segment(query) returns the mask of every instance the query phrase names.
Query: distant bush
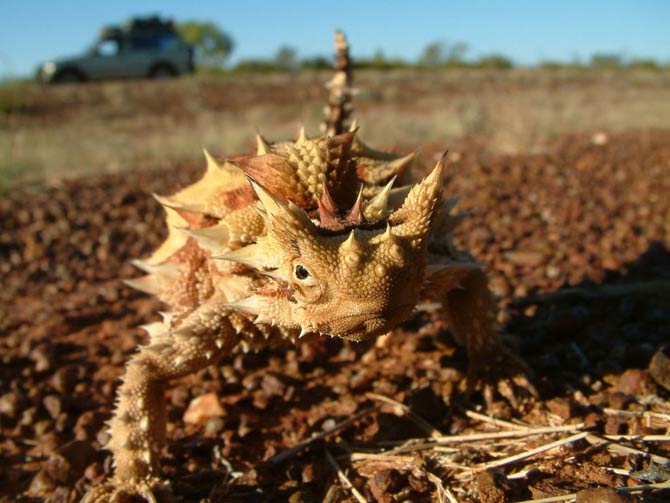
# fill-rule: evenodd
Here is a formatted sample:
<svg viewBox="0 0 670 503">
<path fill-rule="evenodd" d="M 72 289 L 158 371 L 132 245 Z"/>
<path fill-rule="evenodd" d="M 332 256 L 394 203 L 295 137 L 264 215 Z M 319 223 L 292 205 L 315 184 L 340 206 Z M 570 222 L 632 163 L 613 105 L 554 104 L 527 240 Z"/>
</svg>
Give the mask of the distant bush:
<svg viewBox="0 0 670 503">
<path fill-rule="evenodd" d="M 640 70 L 655 71 L 659 71 L 663 69 L 662 65 L 658 61 L 650 59 L 633 59 L 627 63 L 626 67 L 630 69 Z"/>
<path fill-rule="evenodd" d="M 299 63 L 300 68 L 303 69 L 317 70 L 332 69 L 333 65 L 332 61 L 328 58 L 323 56 L 316 56 L 314 57 L 301 59 Z"/>
<path fill-rule="evenodd" d="M 460 42 L 448 43 L 444 41 L 436 41 L 428 44 L 423 50 L 417 61 L 416 66 L 423 68 L 464 67 L 471 66 L 465 61 L 465 56 L 469 49 L 466 43 Z"/>
<path fill-rule="evenodd" d="M 594 68 L 611 69 L 618 68 L 622 68 L 624 65 L 622 56 L 618 54 L 612 53 L 597 53 L 592 55 L 590 59 L 590 66 Z"/>
<path fill-rule="evenodd" d="M 297 60 L 290 60 L 282 58 L 278 61 L 276 57 L 273 59 L 247 59 L 241 60 L 230 70 L 233 72 L 286 72 L 300 70 L 312 70 L 333 69 L 333 62 L 327 58 L 319 56 Z"/>
<path fill-rule="evenodd" d="M 353 61 L 353 67 L 356 69 L 367 69 L 386 70 L 390 70 L 415 67 L 416 66 L 401 59 L 396 59 L 380 61 L 373 59 L 360 59 Z"/>
<path fill-rule="evenodd" d="M 514 67 L 514 64 L 512 60 L 506 56 L 501 54 L 489 54 L 491 55 L 486 55 L 479 58 L 474 66 L 481 68 L 494 69 L 510 69 Z"/>
<path fill-rule="evenodd" d="M 294 71 L 298 69 L 299 65 L 297 57 L 297 51 L 293 48 L 289 46 L 282 46 L 276 51 L 274 58 L 274 62 L 276 66 L 279 70 L 286 71 Z"/>
<path fill-rule="evenodd" d="M 0 115 L 8 115 L 16 112 L 20 112 L 26 107 L 26 98 L 32 84 L 28 79 L 13 79 L 11 80 L 0 80 Z"/>
<path fill-rule="evenodd" d="M 368 58 L 354 59 L 353 63 L 354 69 L 366 69 L 389 70 L 409 67 L 413 65 L 400 58 L 387 58 L 381 50 L 377 50 L 372 58 Z"/>
<path fill-rule="evenodd" d="M 565 69 L 626 69 L 652 71 L 662 71 L 666 69 L 670 69 L 670 64 L 663 64 L 655 59 L 647 58 L 636 58 L 628 59 L 618 54 L 598 53 L 591 56 L 588 63 L 583 63 L 578 60 L 574 60 L 570 62 L 565 62 L 553 60 L 545 60 L 540 62 L 537 66 L 542 69 L 550 70 Z"/>
<path fill-rule="evenodd" d="M 186 21 L 188 22 L 178 23 L 176 29 L 185 42 L 195 47 L 198 66 L 206 68 L 222 68 L 235 46 L 233 38 L 214 23 L 210 22 Z"/>
<path fill-rule="evenodd" d="M 565 68 L 572 65 L 570 64 L 559 61 L 553 60 L 543 60 L 538 65 L 539 68 L 547 70 L 556 70 Z"/>
<path fill-rule="evenodd" d="M 475 58 L 465 58 L 469 46 L 461 42 L 451 43 L 436 41 L 427 45 L 415 62 L 396 57 L 387 57 L 380 49 L 371 57 L 353 58 L 353 69 L 367 69 L 384 71 L 398 69 L 413 68 L 429 70 L 478 69 L 509 70 L 516 66 L 511 58 L 501 53 L 486 54 Z M 628 59 L 616 53 L 595 53 L 585 62 L 575 58 L 571 61 L 545 60 L 535 64 L 537 68 L 548 70 L 628 69 L 654 71 L 662 71 L 670 69 L 670 63 L 664 64 L 650 58 L 638 58 Z M 242 60 L 231 70 L 245 72 L 281 72 L 301 70 L 328 70 L 333 68 L 332 59 L 321 55 L 299 59 L 296 50 L 288 46 L 281 46 L 275 54 L 273 59 L 250 59 Z"/>
<path fill-rule="evenodd" d="M 248 72 L 275 72 L 282 71 L 277 65 L 275 61 L 268 59 L 245 59 L 239 61 L 233 69 L 233 71 Z"/>
</svg>

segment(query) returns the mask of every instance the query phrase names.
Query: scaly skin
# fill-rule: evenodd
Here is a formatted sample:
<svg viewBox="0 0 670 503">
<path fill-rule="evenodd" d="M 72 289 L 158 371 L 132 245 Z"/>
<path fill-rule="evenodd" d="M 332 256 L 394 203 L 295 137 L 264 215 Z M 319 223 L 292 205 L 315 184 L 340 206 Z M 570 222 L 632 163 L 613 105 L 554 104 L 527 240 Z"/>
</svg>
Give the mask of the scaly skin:
<svg viewBox="0 0 670 503">
<path fill-rule="evenodd" d="M 356 137 L 356 130 L 332 137 L 307 138 L 302 130 L 297 141 L 271 144 L 258 135 L 258 156 L 232 158 L 221 165 L 206 153 L 208 167 L 203 179 L 170 197 L 157 199 L 166 207 L 169 237 L 150 258 L 135 264 L 149 274 L 127 283 L 154 295 L 171 307 L 162 321 L 145 327 L 151 340 L 129 361 L 110 427 L 111 438 L 107 447 L 114 453 L 115 479 L 90 491 L 85 502 L 124 501 L 128 495 L 139 494 L 149 500 L 168 497 L 167 485 L 160 483 L 158 461 L 165 438 L 165 409 L 161 393 L 170 379 L 194 373 L 233 351 L 254 349 L 279 340 L 326 334 L 354 341 L 382 336 L 410 317 L 417 303 L 425 299 L 442 301 L 455 338 L 466 346 L 471 361 L 470 383 L 494 373 L 518 374 L 521 366 L 498 342 L 494 302 L 481 267 L 466 253 L 455 250 L 450 235 L 462 216 L 449 214 L 456 200 L 442 201 L 442 160 L 424 180 L 410 188 L 392 189 L 393 180 L 412 162 L 412 156 L 398 157 L 371 150 Z"/>
</svg>

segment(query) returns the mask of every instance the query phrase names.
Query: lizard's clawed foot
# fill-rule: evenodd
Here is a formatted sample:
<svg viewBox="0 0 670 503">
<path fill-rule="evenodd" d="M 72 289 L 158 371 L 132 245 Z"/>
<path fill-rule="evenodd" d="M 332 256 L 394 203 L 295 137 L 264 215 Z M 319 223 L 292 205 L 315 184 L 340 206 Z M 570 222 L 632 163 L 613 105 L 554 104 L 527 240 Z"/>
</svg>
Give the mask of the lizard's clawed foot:
<svg viewBox="0 0 670 503">
<path fill-rule="evenodd" d="M 481 390 L 484 398 L 487 410 L 493 411 L 494 397 L 495 390 L 507 401 L 514 410 L 519 411 L 524 401 L 531 397 L 536 399 L 539 395 L 531 380 L 532 372 L 525 362 L 502 344 L 498 344 L 495 348 L 491 348 L 484 354 L 471 355 L 471 360 L 468 370 L 466 395 L 469 399 L 472 393 L 477 389 Z"/>
<path fill-rule="evenodd" d="M 155 478 L 146 480 L 134 481 L 122 481 L 115 478 L 93 488 L 82 498 L 82 503 L 174 503 L 175 499 L 169 485 L 166 481 Z"/>
</svg>

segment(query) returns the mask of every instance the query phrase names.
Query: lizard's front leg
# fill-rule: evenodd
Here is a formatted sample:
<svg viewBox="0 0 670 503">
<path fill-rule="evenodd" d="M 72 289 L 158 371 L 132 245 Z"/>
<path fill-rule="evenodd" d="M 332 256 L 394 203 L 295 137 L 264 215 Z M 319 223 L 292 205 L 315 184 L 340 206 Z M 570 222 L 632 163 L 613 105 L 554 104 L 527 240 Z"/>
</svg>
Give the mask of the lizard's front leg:
<svg viewBox="0 0 670 503">
<path fill-rule="evenodd" d="M 168 485 L 159 480 L 159 458 L 165 440 L 166 416 L 163 393 L 168 380 L 190 374 L 217 362 L 222 355 L 230 352 L 239 341 L 239 337 L 229 321 L 217 314 L 196 311 L 182 322 L 176 329 L 171 329 L 152 335 L 150 344 L 142 347 L 129 361 L 123 381 L 118 391 L 117 405 L 110 426 L 110 439 L 106 447 L 113 452 L 115 471 L 113 479 L 102 485 L 94 488 L 84 497 L 84 503 L 122 502 L 134 495 L 139 495 L 151 502 L 171 499 Z"/>
<path fill-rule="evenodd" d="M 497 308 L 495 300 L 488 287 L 488 281 L 484 272 L 480 269 L 474 269 L 460 279 L 460 288 L 451 289 L 446 292 L 444 305 L 449 326 L 457 342 L 466 346 L 469 360 L 468 375 L 468 395 L 472 392 L 477 385 L 482 384 L 487 407 L 491 409 L 493 398 L 492 384 L 496 384 L 499 391 L 514 407 L 518 407 L 514 388 L 522 388 L 534 396 L 538 393 L 527 377 L 529 370 L 528 366 L 499 340 L 499 328 L 496 314 Z"/>
</svg>

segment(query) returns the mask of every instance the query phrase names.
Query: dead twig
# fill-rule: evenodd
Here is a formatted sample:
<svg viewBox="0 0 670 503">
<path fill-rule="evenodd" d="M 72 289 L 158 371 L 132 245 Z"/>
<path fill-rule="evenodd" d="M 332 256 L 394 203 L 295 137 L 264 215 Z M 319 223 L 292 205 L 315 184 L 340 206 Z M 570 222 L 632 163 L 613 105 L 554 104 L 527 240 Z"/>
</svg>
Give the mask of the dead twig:
<svg viewBox="0 0 670 503">
<path fill-rule="evenodd" d="M 576 493 L 572 493 L 572 494 L 557 496 L 543 498 L 530 500 L 526 500 L 517 503 L 553 503 L 558 502 L 571 501 L 576 499 Z"/>
<path fill-rule="evenodd" d="M 593 445 L 599 446 L 604 445 L 611 451 L 626 455 L 629 454 L 633 454 L 647 456 L 653 461 L 660 464 L 670 462 L 669 459 L 662 456 L 656 455 L 637 449 L 622 445 L 609 439 L 590 434 L 588 434 L 585 439 Z"/>
<path fill-rule="evenodd" d="M 338 423 L 332 428 L 314 435 L 310 438 L 292 447 L 281 452 L 270 458 L 269 463 L 276 464 L 285 461 L 298 453 L 306 449 L 314 443 L 327 437 L 351 425 L 356 421 L 377 411 L 381 408 L 379 405 L 364 410 L 345 420 Z"/>
<path fill-rule="evenodd" d="M 495 418 L 490 416 L 484 415 L 468 409 L 465 410 L 465 415 L 470 418 L 483 422 L 491 424 L 498 427 L 505 427 L 510 429 L 519 430 L 526 430 L 530 428 L 530 427 L 526 425 L 522 425 Z"/>
<path fill-rule="evenodd" d="M 544 452 L 551 449 L 572 443 L 585 438 L 589 435 L 587 432 L 580 432 L 580 433 L 558 440 L 518 454 L 500 459 L 474 467 L 475 470 L 479 471 L 501 466 L 525 459 L 536 454 Z"/>
<path fill-rule="evenodd" d="M 458 503 L 455 497 L 449 488 L 444 486 L 441 479 L 436 475 L 431 472 L 427 472 L 427 476 L 430 481 L 435 485 L 437 494 L 438 502 L 440 503 L 444 503 L 447 501 L 450 503 Z"/>
<path fill-rule="evenodd" d="M 623 415 L 629 417 L 638 417 L 653 418 L 660 419 L 666 421 L 670 421 L 670 414 L 663 413 L 659 412 L 649 411 L 627 411 L 618 409 L 608 408 L 604 408 L 603 411 L 605 414 L 612 415 Z"/>
<path fill-rule="evenodd" d="M 633 434 L 629 435 L 603 435 L 602 438 L 610 440 L 627 440 L 631 441 L 652 442 L 670 442 L 670 435 L 636 435 Z"/>
<path fill-rule="evenodd" d="M 437 446 L 453 444 L 513 438 L 520 438 L 529 436 L 546 434 L 579 431 L 584 427 L 584 423 L 579 423 L 572 425 L 567 425 L 552 427 L 528 428 L 516 430 L 496 432 L 459 435 L 388 442 L 384 442 L 383 445 L 396 445 L 399 446 L 385 454 L 393 455 L 425 449 L 432 449 Z"/>
<path fill-rule="evenodd" d="M 435 427 L 419 415 L 413 412 L 408 406 L 388 397 L 372 392 L 368 392 L 365 396 L 373 400 L 381 401 L 392 405 L 401 411 L 398 415 L 402 415 L 406 416 L 416 424 L 422 430 L 433 438 L 438 438 L 443 437 L 443 434 Z"/>
<path fill-rule="evenodd" d="M 652 484 L 645 484 L 634 486 L 630 486 L 617 489 L 617 491 L 622 492 L 633 492 L 646 491 L 660 489 L 670 489 L 670 481 L 661 482 Z"/>
<path fill-rule="evenodd" d="M 332 455 L 327 448 L 325 451 L 326 458 L 331 466 L 336 472 L 340 481 L 346 489 L 348 489 L 359 503 L 366 503 L 367 501 L 363 496 L 353 485 L 346 475 L 341 469 Z"/>
<path fill-rule="evenodd" d="M 551 427 L 528 428 L 517 430 L 498 432 L 437 437 L 434 442 L 439 445 L 475 441 L 510 438 L 516 438 L 544 434 L 578 431 L 584 429 L 584 423 L 578 423 L 571 425 L 566 425 Z"/>
<path fill-rule="evenodd" d="M 416 459 L 412 456 L 400 456 L 381 453 L 369 453 L 355 452 L 350 455 L 350 460 L 353 462 L 370 461 L 388 462 L 402 464 L 411 464 L 416 462 Z"/>
<path fill-rule="evenodd" d="M 631 475 L 631 471 L 629 470 L 613 467 L 611 467 L 605 466 L 604 469 L 612 473 L 619 475 L 628 477 Z"/>
</svg>

